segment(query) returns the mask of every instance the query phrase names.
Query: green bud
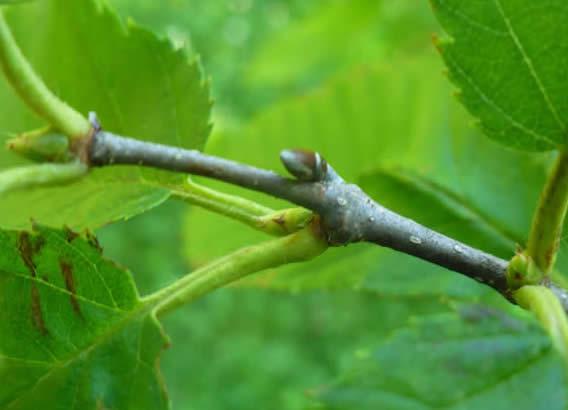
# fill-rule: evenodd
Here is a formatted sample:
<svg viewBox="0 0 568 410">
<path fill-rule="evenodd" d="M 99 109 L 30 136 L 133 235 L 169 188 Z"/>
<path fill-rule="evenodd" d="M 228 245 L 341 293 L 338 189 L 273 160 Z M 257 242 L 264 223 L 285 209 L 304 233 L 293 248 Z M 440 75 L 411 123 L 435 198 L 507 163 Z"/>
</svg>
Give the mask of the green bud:
<svg viewBox="0 0 568 410">
<path fill-rule="evenodd" d="M 56 132 L 50 127 L 40 129 L 31 131 L 20 134 L 18 136 L 7 141 L 7 148 L 20 155 L 31 160 L 39 162 L 53 162 L 57 163 L 68 162 L 71 158 L 69 147 L 69 140 L 66 136 Z"/>
<path fill-rule="evenodd" d="M 509 263 L 506 275 L 509 288 L 514 289 L 518 289 L 526 285 L 535 285 L 540 284 L 544 276 L 540 270 L 536 266 L 534 262 L 530 257 L 520 251 L 513 257 Z"/>
<path fill-rule="evenodd" d="M 277 211 L 259 218 L 259 225 L 267 232 L 277 235 L 287 235 L 291 233 L 296 232 L 308 225 L 313 218 L 313 213 L 307 209 L 301 208 L 290 208 Z"/>
</svg>

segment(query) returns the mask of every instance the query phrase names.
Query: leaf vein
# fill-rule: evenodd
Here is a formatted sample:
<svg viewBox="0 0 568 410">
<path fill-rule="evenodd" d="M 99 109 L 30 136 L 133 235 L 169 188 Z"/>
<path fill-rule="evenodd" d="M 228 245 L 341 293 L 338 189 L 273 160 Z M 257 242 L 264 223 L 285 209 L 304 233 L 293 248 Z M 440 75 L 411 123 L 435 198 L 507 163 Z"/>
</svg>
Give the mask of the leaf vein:
<svg viewBox="0 0 568 410">
<path fill-rule="evenodd" d="M 470 16 L 465 13 L 454 7 L 449 7 L 445 0 L 439 0 L 440 5 L 445 6 L 447 11 L 466 23 L 471 26 L 493 34 L 500 37 L 506 37 L 507 35 L 506 31 L 501 31 L 497 30 L 474 19 Z"/>
<path fill-rule="evenodd" d="M 469 83 L 472 88 L 485 103 L 495 110 L 499 114 L 506 119 L 507 122 L 512 126 L 542 142 L 555 146 L 558 144 L 548 137 L 543 135 L 519 122 L 511 116 L 485 93 L 455 60 L 450 57 L 448 53 L 445 53 L 445 58 L 462 77 Z"/>
<path fill-rule="evenodd" d="M 125 311 L 116 306 L 114 307 L 106 305 L 84 297 L 83 295 L 73 294 L 66 289 L 61 288 L 50 283 L 42 280 L 38 278 L 18 273 L 3 271 L 5 270 L 0 270 L 0 272 L 7 274 L 14 277 L 24 279 L 39 284 L 66 295 L 67 296 L 74 296 L 78 300 L 94 306 L 98 308 L 105 309 L 117 313 L 124 313 Z"/>
<path fill-rule="evenodd" d="M 80 250 L 76 247 L 74 247 L 70 244 L 64 239 L 57 235 L 50 232 L 46 233 L 61 243 L 66 247 L 70 249 L 74 253 L 75 253 L 91 266 L 96 274 L 99 278 L 101 282 L 109 296 L 113 304 L 113 307 L 120 311 L 121 311 L 117 303 L 111 290 L 106 281 L 100 272 L 96 263 L 94 263 Z"/>
<path fill-rule="evenodd" d="M 532 60 L 528 55 L 513 27 L 510 20 L 506 15 L 502 5 L 501 0 L 493 0 L 508 30 L 508 33 L 520 54 L 531 76 L 535 82 L 541 94 L 544 99 L 548 109 L 560 127 L 562 132 L 564 133 L 566 129 L 566 125 L 562 120 L 547 91 L 542 81 L 535 68 Z"/>
</svg>

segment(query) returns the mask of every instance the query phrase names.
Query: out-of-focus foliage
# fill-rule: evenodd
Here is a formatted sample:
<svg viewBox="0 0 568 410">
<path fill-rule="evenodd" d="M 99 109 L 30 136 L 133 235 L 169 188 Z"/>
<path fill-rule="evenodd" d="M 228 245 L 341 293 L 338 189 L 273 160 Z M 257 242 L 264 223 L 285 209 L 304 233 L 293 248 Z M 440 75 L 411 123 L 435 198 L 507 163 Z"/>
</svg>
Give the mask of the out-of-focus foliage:
<svg viewBox="0 0 568 410">
<path fill-rule="evenodd" d="M 173 315 L 164 325 L 175 343 L 170 352 L 164 353 L 162 361 L 166 382 L 170 390 L 175 409 L 248 409 L 252 408 L 273 409 L 303 409 L 311 402 L 318 387 L 349 367 L 357 351 L 374 346 L 378 335 L 386 335 L 406 322 L 406 318 L 447 311 L 447 306 L 419 297 L 412 306 L 396 298 L 385 298 L 369 293 L 334 292 L 330 293 L 315 292 L 296 295 L 240 289 L 225 289 Z"/>
<path fill-rule="evenodd" d="M 299 146 L 320 150 L 345 178 L 358 183 L 383 204 L 443 232 L 506 258 L 523 242 L 549 160 L 549 155 L 530 156 L 497 146 L 471 127 L 470 118 L 454 103 L 439 60 L 430 43 L 431 33 L 438 30 L 427 0 L 96 0 L 98 5 L 115 5 L 123 18 L 129 17 L 170 39 L 176 49 L 186 45 L 194 56 L 200 55 L 217 101 L 214 132 L 206 151 L 284 172 L 278 161 L 278 149 Z M 445 405 L 468 409 L 509 408 L 496 399 L 512 398 L 517 406 L 533 407 L 547 398 L 563 406 L 565 373 L 548 340 L 527 317 L 488 289 L 430 264 L 377 247 L 359 245 L 333 250 L 313 262 L 262 273 L 177 311 L 164 322 L 173 344 L 160 363 L 175 410 L 220 409 L 267 409 L 300 410 L 312 405 L 333 409 L 421 409 Z M 135 54 L 125 53 L 120 41 L 101 40 L 98 29 L 113 40 L 127 35 L 113 23 L 99 25 L 96 18 L 86 19 L 76 33 L 68 33 L 78 23 L 64 21 L 66 14 L 50 8 L 40 17 L 60 22 L 39 37 L 40 18 L 22 17 L 27 25 L 14 25 L 26 51 L 53 89 L 82 110 L 96 109 L 107 114 L 101 119 L 110 130 L 200 149 L 206 132 L 194 141 L 188 133 L 172 131 L 178 121 L 189 124 L 197 117 L 206 130 L 206 94 L 194 88 L 200 84 L 196 65 L 188 65 L 181 52 L 174 53 L 167 41 L 159 42 L 148 32 L 128 26 L 142 41 L 129 43 Z M 217 256 L 265 237 L 233 222 L 178 203 L 170 202 L 133 219 L 97 231 L 109 256 L 130 268 L 142 294 L 150 293 Z M 167 194 L 153 188 L 150 197 L 134 190 L 143 179 L 142 190 L 153 176 L 136 174 L 113 192 L 122 199 L 121 207 L 95 208 L 105 216 L 78 226 L 95 225 L 144 211 L 166 200 Z M 10 102 L 2 128 L 14 132 L 34 121 L 11 93 L 0 91 L 0 98 Z M 94 57 L 95 46 L 122 49 L 97 71 L 83 72 L 84 55 Z M 72 190 L 80 198 L 101 194 L 108 202 L 110 182 L 105 180 L 88 192 Z M 62 222 L 78 211 L 56 202 L 46 208 Z M 215 183 L 216 188 L 249 196 L 276 208 L 284 203 Z M 62 50 L 50 42 L 55 32 L 65 41 Z M 47 4 L 63 5 L 63 0 L 53 0 L 24 7 L 43 7 Z M 567 251 L 560 254 L 560 267 L 568 266 Z M 75 66 L 59 78 L 59 68 Z M 98 80 L 103 87 L 82 87 Z M 125 109 L 133 110 L 130 116 L 117 115 Z M 79 92 L 90 93 L 87 99 L 76 97 Z M 11 224 L 9 211 L 0 216 Z M 454 29 L 450 15 L 446 26 Z M 26 203 L 36 205 L 36 196 Z"/>
<path fill-rule="evenodd" d="M 311 16 L 318 16 L 318 11 L 337 1 L 324 2 L 315 0 L 227 0 L 214 1 L 192 0 L 164 0 L 160 1 L 148 0 L 109 0 L 124 16 L 131 16 L 138 22 L 150 27 L 168 37 L 178 46 L 188 46 L 195 55 L 199 55 L 207 72 L 211 79 L 217 102 L 217 110 L 228 111 L 231 116 L 246 115 L 260 105 L 259 93 L 252 93 L 245 81 L 255 54 L 271 37 L 287 31 L 289 27 L 309 21 Z"/>
<path fill-rule="evenodd" d="M 390 337 L 371 349 L 362 351 L 351 367 L 337 383 L 323 389 L 318 394 L 325 410 L 373 410 L 378 408 L 423 410 L 437 408 L 456 410 L 489 408 L 504 409 L 512 408 L 527 410 L 542 408 L 542 403 L 547 402 L 546 409 L 565 410 L 568 399 L 566 392 L 566 375 L 558 363 L 560 359 L 558 353 L 551 345 L 550 340 L 534 322 L 515 318 L 490 309 L 469 306 L 459 308 L 457 313 L 436 315 L 411 321 L 407 327 L 395 330 Z M 535 383 L 536 380 L 546 380 L 542 383 Z"/>
<path fill-rule="evenodd" d="M 435 27 L 434 19 L 426 2 L 378 0 L 225 0 L 210 2 L 199 0 L 165 0 L 158 2 L 151 0 L 108 0 L 124 13 L 170 37 L 177 44 L 188 44 L 193 51 L 200 55 L 207 73 L 211 76 L 218 114 L 223 118 L 238 119 L 258 111 L 261 107 L 279 100 L 284 96 L 296 94 L 318 85 L 338 71 L 359 64 L 386 61 L 400 54 L 417 53 L 430 46 L 430 33 Z"/>
</svg>

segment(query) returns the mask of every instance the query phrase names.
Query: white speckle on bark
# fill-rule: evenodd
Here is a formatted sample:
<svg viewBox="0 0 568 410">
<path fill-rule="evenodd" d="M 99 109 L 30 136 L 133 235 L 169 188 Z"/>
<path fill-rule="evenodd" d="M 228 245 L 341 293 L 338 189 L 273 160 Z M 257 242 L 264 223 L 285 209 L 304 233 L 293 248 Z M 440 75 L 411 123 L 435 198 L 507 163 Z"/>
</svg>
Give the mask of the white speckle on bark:
<svg viewBox="0 0 568 410">
<path fill-rule="evenodd" d="M 422 239 L 416 236 L 410 236 L 409 240 L 410 240 L 411 243 L 419 245 L 422 244 Z"/>
</svg>

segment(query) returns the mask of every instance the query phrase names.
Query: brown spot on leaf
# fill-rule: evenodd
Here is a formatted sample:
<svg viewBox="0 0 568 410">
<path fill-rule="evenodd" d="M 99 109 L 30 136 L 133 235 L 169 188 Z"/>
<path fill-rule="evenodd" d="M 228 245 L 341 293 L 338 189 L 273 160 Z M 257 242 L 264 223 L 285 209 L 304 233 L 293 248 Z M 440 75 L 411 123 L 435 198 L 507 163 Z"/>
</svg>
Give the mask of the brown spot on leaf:
<svg viewBox="0 0 568 410">
<path fill-rule="evenodd" d="M 65 284 L 66 288 L 70 294 L 70 300 L 73 310 L 76 314 L 82 318 L 82 315 L 79 303 L 76 296 L 76 288 L 74 278 L 73 269 L 72 265 L 67 262 L 63 260 L 60 260 L 60 268 Z"/>
<path fill-rule="evenodd" d="M 42 236 L 38 236 L 35 240 L 34 244 L 33 245 L 33 252 L 34 254 L 38 254 L 42 249 L 46 242 L 44 237 Z"/>
<path fill-rule="evenodd" d="M 46 275 L 42 275 L 41 278 L 44 282 L 48 282 L 49 284 L 49 277 Z"/>
<path fill-rule="evenodd" d="M 36 251 L 39 252 L 44 243 L 44 239 L 40 237 L 33 244 L 31 235 L 27 232 L 21 232 L 18 238 L 18 249 L 22 260 L 30 272 L 31 276 L 36 279 L 37 275 L 36 266 L 33 260 L 33 256 Z M 31 291 L 31 306 L 32 322 L 35 328 L 43 335 L 47 335 L 48 331 L 46 327 L 41 308 L 40 295 L 36 282 L 32 282 Z"/>
<path fill-rule="evenodd" d="M 25 232 L 21 232 L 18 238 L 18 249 L 22 260 L 30 272 L 33 278 L 37 276 L 36 270 L 36 266 L 33 260 L 34 249 L 32 244 L 31 237 L 29 233 L 24 231 Z"/>
<path fill-rule="evenodd" d="M 36 220 L 32 218 L 31 217 L 30 221 L 33 233 L 34 232 L 39 232 L 40 230 L 40 226 Z"/>
<path fill-rule="evenodd" d="M 35 328 L 43 335 L 48 335 L 48 331 L 46 327 L 41 308 L 40 297 L 39 291 L 35 283 L 32 283 L 31 294 L 31 305 L 32 321 Z"/>
<path fill-rule="evenodd" d="M 89 231 L 86 231 L 86 238 L 88 243 L 100 253 L 102 254 L 103 250 L 97 238 L 94 234 Z"/>
<path fill-rule="evenodd" d="M 67 227 L 64 227 L 64 232 L 67 242 L 71 243 L 74 240 L 80 235 Z"/>
</svg>

